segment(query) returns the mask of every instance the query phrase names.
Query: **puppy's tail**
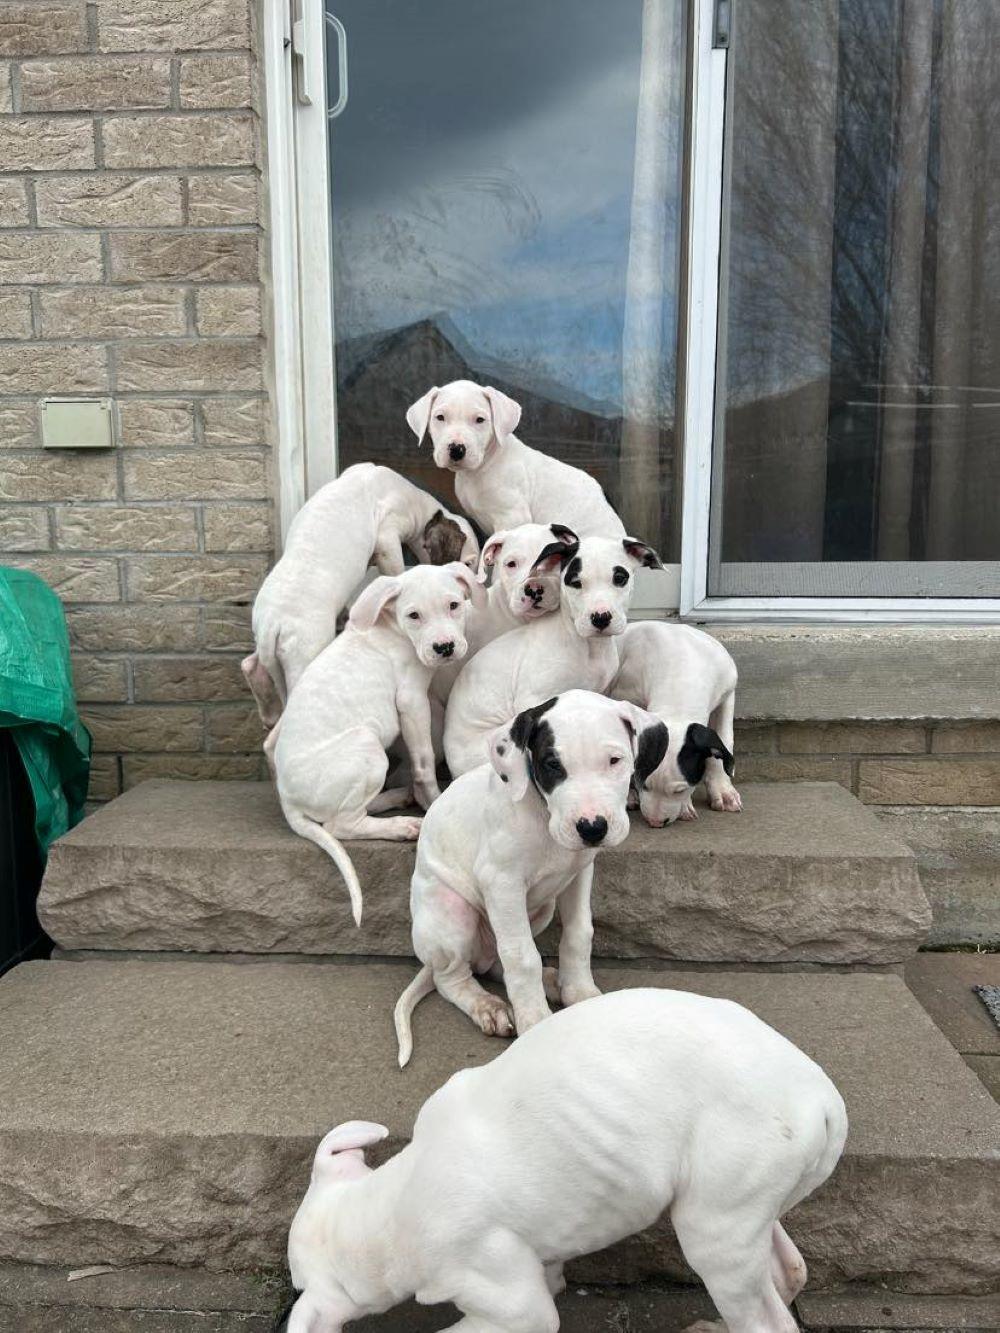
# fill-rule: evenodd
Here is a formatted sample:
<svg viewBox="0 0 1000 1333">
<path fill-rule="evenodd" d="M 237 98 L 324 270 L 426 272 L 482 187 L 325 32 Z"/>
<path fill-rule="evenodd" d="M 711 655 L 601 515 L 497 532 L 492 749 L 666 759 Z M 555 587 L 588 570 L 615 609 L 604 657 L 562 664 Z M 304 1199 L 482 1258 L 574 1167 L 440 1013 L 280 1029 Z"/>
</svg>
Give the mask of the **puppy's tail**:
<svg viewBox="0 0 1000 1333">
<path fill-rule="evenodd" d="M 432 970 L 429 965 L 424 965 L 398 999 L 393 1013 L 398 1045 L 398 1062 L 400 1068 L 404 1068 L 409 1061 L 412 1053 L 412 1037 L 411 1022 L 413 1012 L 420 1001 L 435 990 L 435 984 Z"/>
<path fill-rule="evenodd" d="M 285 817 L 293 831 L 317 844 L 334 860 L 345 882 L 350 898 L 353 918 L 357 927 L 361 926 L 363 902 L 361 887 L 355 870 L 348 854 L 341 842 L 333 836 L 319 823 L 296 811 L 284 809 Z"/>
</svg>

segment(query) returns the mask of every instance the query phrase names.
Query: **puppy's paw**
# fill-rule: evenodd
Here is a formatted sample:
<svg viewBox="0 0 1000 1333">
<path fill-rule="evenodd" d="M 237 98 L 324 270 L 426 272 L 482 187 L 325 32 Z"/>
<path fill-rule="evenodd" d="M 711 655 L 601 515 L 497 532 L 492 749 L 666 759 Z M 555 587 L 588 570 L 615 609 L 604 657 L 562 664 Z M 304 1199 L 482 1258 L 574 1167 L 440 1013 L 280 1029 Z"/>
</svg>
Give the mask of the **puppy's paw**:
<svg viewBox="0 0 1000 1333">
<path fill-rule="evenodd" d="M 534 1007 L 528 1010 L 522 1010 L 516 1017 L 515 1023 L 517 1034 L 520 1036 L 546 1018 L 551 1016 L 551 1011 L 547 1003 L 536 1008 Z"/>
<path fill-rule="evenodd" d="M 543 968 L 543 986 L 547 1000 L 551 1003 L 562 1003 L 562 998 L 557 967 L 547 966 Z"/>
<path fill-rule="evenodd" d="M 721 812 L 733 812 L 737 813 L 742 811 L 742 800 L 738 791 L 733 785 L 708 790 L 709 801 L 712 809 Z"/>
<path fill-rule="evenodd" d="M 568 984 L 561 988 L 561 1001 L 564 1006 L 569 1006 L 602 995 L 600 989 L 592 983 L 582 983 Z"/>
<path fill-rule="evenodd" d="M 509 1037 L 515 1035 L 515 1027 L 512 1010 L 508 1004 L 497 996 L 488 995 L 476 1001 L 471 1017 L 475 1023 L 486 1036 Z"/>
<path fill-rule="evenodd" d="M 692 801 L 688 799 L 680 811 L 677 817 L 679 821 L 689 822 L 697 819 L 698 815 L 697 811 Z"/>
<path fill-rule="evenodd" d="M 436 784 L 414 784 L 414 795 L 417 803 L 422 809 L 426 811 L 440 795 L 440 790 Z"/>
</svg>

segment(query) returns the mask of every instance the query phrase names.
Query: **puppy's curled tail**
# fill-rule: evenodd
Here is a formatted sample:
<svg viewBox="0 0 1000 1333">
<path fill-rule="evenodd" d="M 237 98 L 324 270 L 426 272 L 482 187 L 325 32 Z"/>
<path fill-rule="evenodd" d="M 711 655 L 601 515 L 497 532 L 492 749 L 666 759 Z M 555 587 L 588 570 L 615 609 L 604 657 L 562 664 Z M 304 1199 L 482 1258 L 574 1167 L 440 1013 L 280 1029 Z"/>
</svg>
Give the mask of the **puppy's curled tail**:
<svg viewBox="0 0 1000 1333">
<path fill-rule="evenodd" d="M 398 999 L 393 1013 L 398 1045 L 398 1062 L 401 1069 L 405 1067 L 409 1061 L 412 1053 L 412 1037 L 411 1022 L 413 1012 L 420 1001 L 434 991 L 435 985 L 432 969 L 429 965 L 424 965 Z"/>
<path fill-rule="evenodd" d="M 344 846 L 319 823 L 296 811 L 285 808 L 284 811 L 287 822 L 294 832 L 312 841 L 322 848 L 335 862 L 345 882 L 350 898 L 353 918 L 357 927 L 361 926 L 363 903 L 361 887 L 354 867 Z"/>
</svg>

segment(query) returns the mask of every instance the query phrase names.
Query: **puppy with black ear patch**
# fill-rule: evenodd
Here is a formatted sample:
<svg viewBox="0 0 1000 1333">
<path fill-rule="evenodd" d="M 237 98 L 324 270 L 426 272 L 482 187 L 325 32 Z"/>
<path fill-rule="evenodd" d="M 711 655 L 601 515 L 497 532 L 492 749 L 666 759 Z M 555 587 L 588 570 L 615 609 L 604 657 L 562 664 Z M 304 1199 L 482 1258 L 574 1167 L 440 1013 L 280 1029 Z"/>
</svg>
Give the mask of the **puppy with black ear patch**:
<svg viewBox="0 0 1000 1333">
<path fill-rule="evenodd" d="M 491 734 L 510 717 L 541 700 L 574 688 L 606 693 L 619 669 L 619 639 L 625 628 L 637 568 L 662 568 L 658 555 L 647 544 L 635 538 L 586 537 L 578 541 L 554 540 L 542 550 L 532 571 L 535 575 L 561 571 L 559 611 L 504 634 L 486 645 L 463 667 L 451 692 L 445 717 L 444 748 L 449 770 L 454 778 L 484 762 Z"/>
<path fill-rule="evenodd" d="M 649 621 L 630 625 L 621 639 L 621 666 L 610 692 L 615 699 L 632 701 L 660 718 L 666 725 L 670 742 L 662 760 L 638 787 L 639 805 L 646 822 L 655 827 L 698 817 L 691 797 L 703 779 L 710 805 L 716 811 L 740 812 L 743 806 L 734 782 L 734 719 L 737 667 L 727 650 L 711 636 L 686 625 Z"/>
<path fill-rule="evenodd" d="M 418 1001 L 435 989 L 469 1016 L 485 1034 L 503 1036 L 522 1033 L 549 1014 L 547 996 L 567 1006 L 599 993 L 591 975 L 591 891 L 596 851 L 622 842 L 628 833 L 627 797 L 633 774 L 640 782 L 662 757 L 667 740 L 663 724 L 639 708 L 586 691 L 574 690 L 523 711 L 493 734 L 489 761 L 455 780 L 429 810 L 422 824 L 411 891 L 414 951 L 424 966 L 396 1004 L 395 1017 L 401 1067 L 412 1051 L 411 1015 Z M 562 928 L 558 971 L 544 968 L 533 938 L 549 924 L 558 904 Z M 475 977 L 492 971 L 500 964 L 510 1004 L 484 989 Z"/>
</svg>

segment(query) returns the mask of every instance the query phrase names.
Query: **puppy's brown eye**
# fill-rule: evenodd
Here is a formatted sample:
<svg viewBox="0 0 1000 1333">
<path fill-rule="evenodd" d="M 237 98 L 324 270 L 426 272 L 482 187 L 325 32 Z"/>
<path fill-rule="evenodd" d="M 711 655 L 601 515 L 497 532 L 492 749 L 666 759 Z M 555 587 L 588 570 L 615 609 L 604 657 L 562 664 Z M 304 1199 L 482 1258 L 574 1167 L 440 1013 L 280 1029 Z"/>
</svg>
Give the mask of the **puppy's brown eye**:
<svg viewBox="0 0 1000 1333">
<path fill-rule="evenodd" d="M 443 413 L 439 413 L 435 415 L 435 419 L 440 422 L 444 422 L 445 418 Z"/>
<path fill-rule="evenodd" d="M 420 617 L 420 613 L 416 611 L 412 611 L 408 614 L 408 618 L 415 621 L 419 621 Z"/>
<path fill-rule="evenodd" d="M 509 569 L 514 569 L 518 566 L 516 560 L 511 559 L 506 562 L 506 567 Z"/>
<path fill-rule="evenodd" d="M 626 585 L 629 580 L 629 573 L 623 568 L 619 566 L 613 570 L 613 584 L 620 587 Z"/>
<path fill-rule="evenodd" d="M 482 424 L 485 422 L 485 418 L 482 416 L 477 416 L 475 420 L 477 424 Z"/>
<path fill-rule="evenodd" d="M 620 756 L 612 756 L 609 761 L 611 766 L 615 766 L 621 762 Z"/>
<path fill-rule="evenodd" d="M 450 609 L 453 610 L 458 609 L 460 603 L 457 601 L 452 601 L 450 604 Z"/>
</svg>

